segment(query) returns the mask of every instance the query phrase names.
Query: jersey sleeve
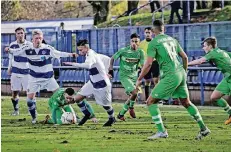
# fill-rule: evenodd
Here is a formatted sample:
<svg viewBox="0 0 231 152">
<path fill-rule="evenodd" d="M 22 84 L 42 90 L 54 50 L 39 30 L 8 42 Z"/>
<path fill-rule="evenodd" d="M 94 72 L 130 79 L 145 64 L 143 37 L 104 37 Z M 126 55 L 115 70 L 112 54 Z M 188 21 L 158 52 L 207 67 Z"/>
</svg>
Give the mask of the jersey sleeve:
<svg viewBox="0 0 231 152">
<path fill-rule="evenodd" d="M 140 59 L 139 65 L 144 65 L 144 51 L 142 50 L 140 50 L 140 56 L 141 54 Z"/>
<path fill-rule="evenodd" d="M 151 41 L 148 46 L 147 52 L 147 56 L 149 57 L 156 58 L 157 48 L 156 42 L 155 41 Z"/>
<path fill-rule="evenodd" d="M 90 69 L 93 64 L 96 63 L 96 60 L 94 56 L 92 55 L 94 54 L 90 54 L 90 55 L 86 57 L 86 59 L 84 63 L 74 63 L 72 64 L 73 66 L 83 68 Z"/>
<path fill-rule="evenodd" d="M 53 47 L 49 45 L 46 46 L 50 49 L 50 55 L 54 58 L 66 57 L 70 57 L 70 53 L 64 52 L 62 52 L 57 50 Z"/>
<path fill-rule="evenodd" d="M 123 48 L 119 50 L 113 55 L 113 58 L 116 60 L 120 57 L 122 52 L 123 52 L 124 48 Z"/>
<path fill-rule="evenodd" d="M 30 47 L 27 45 L 25 45 L 19 48 L 13 49 L 14 48 L 9 48 L 9 52 L 13 55 L 26 55 L 25 50 Z"/>
<path fill-rule="evenodd" d="M 227 52 L 227 53 L 231 59 L 231 52 Z"/>
<path fill-rule="evenodd" d="M 13 56 L 10 52 L 9 57 L 8 71 L 12 66 L 12 64 Z"/>
</svg>

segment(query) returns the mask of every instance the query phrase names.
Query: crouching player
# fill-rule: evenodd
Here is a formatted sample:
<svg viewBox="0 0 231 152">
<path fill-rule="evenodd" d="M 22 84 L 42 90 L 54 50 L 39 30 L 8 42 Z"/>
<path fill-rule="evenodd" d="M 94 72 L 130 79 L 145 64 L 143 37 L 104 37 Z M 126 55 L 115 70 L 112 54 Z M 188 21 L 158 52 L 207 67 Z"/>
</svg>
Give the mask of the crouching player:
<svg viewBox="0 0 231 152">
<path fill-rule="evenodd" d="M 61 88 L 55 92 L 51 97 L 48 102 L 50 111 L 52 116 L 51 118 L 48 114 L 45 119 L 45 120 L 40 123 L 49 124 L 60 124 L 64 123 L 61 120 L 62 114 L 65 112 L 71 112 L 73 115 L 74 116 L 73 123 L 75 123 L 77 122 L 76 115 L 71 105 L 65 105 L 66 101 L 74 100 L 73 99 L 75 93 L 74 89 L 70 88 L 64 89 L 65 88 Z M 98 121 L 95 116 L 92 108 L 89 103 L 85 100 L 84 100 L 77 104 L 80 108 L 84 115 L 89 115 L 93 122 L 97 123 Z M 78 125 L 82 125 L 83 123 L 81 120 L 80 121 L 78 124 Z"/>
</svg>

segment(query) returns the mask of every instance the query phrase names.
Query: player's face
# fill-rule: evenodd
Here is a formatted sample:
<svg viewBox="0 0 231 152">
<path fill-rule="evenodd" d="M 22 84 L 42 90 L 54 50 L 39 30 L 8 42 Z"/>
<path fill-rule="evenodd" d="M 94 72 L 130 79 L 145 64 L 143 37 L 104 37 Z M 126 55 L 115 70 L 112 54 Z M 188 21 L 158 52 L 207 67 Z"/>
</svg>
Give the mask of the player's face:
<svg viewBox="0 0 231 152">
<path fill-rule="evenodd" d="M 151 40 L 152 38 L 152 34 L 153 34 L 151 30 L 146 29 L 144 34 L 145 36 L 146 41 L 147 40 Z"/>
<path fill-rule="evenodd" d="M 74 99 L 74 95 L 71 96 L 66 93 L 64 95 L 66 101 L 69 102 L 73 100 Z"/>
<path fill-rule="evenodd" d="M 203 46 L 203 50 L 207 53 L 208 52 L 212 49 L 212 46 L 207 44 L 207 42 L 204 42 Z"/>
<path fill-rule="evenodd" d="M 134 38 L 130 40 L 130 44 L 132 49 L 135 50 L 139 47 L 140 39 L 138 38 Z"/>
<path fill-rule="evenodd" d="M 79 54 L 85 56 L 87 54 L 88 50 L 89 49 L 85 46 L 78 46 L 77 49 L 79 50 Z"/>
<path fill-rule="evenodd" d="M 17 41 L 21 43 L 22 42 L 24 42 L 25 38 L 25 32 L 22 30 L 17 30 L 16 33 L 16 37 Z"/>
<path fill-rule="evenodd" d="M 32 41 L 34 45 L 34 47 L 39 47 L 42 43 L 43 39 L 43 35 L 41 34 L 37 34 L 33 36 L 33 40 Z"/>
</svg>

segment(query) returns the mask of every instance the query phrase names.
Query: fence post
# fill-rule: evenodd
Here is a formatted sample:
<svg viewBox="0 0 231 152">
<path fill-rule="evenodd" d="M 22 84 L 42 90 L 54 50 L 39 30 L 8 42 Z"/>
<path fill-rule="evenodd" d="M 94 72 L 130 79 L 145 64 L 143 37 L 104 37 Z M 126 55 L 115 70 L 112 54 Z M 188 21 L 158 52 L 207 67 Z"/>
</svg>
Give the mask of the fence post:
<svg viewBox="0 0 231 152">
<path fill-rule="evenodd" d="M 198 75 L 199 73 L 200 84 L 201 92 L 200 90 L 201 94 L 201 104 L 203 107 L 204 103 L 204 87 L 203 82 L 204 84 L 203 75 L 203 70 L 199 70 L 199 71 Z"/>
</svg>

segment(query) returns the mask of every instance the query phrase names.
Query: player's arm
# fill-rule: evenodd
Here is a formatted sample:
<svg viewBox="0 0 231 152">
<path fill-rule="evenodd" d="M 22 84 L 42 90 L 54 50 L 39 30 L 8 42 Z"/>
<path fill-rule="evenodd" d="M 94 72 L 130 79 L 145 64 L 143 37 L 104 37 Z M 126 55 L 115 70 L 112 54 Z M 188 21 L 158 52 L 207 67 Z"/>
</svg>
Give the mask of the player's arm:
<svg viewBox="0 0 231 152">
<path fill-rule="evenodd" d="M 8 70 L 7 71 L 8 75 L 11 75 L 11 71 L 12 65 L 13 55 L 11 54 L 9 54 L 9 59 Z"/>
<path fill-rule="evenodd" d="M 88 56 L 90 57 L 86 58 L 85 62 L 83 63 L 67 62 L 63 62 L 64 64 L 69 65 L 80 68 L 90 69 L 93 64 L 96 63 L 96 59 L 92 56 Z"/>
<path fill-rule="evenodd" d="M 54 47 L 47 45 L 51 52 L 51 56 L 54 58 L 67 57 L 77 57 L 79 56 L 75 53 L 62 52 L 55 49 Z"/>
<path fill-rule="evenodd" d="M 113 67 L 115 59 L 116 60 L 120 57 L 123 50 L 124 49 L 121 49 L 119 50 L 111 57 L 110 62 L 109 68 L 108 71 L 109 71 L 108 73 L 113 79 L 114 76 Z"/>
<path fill-rule="evenodd" d="M 195 65 L 199 65 L 207 61 L 205 57 L 202 57 L 202 58 L 195 60 L 192 61 L 187 64 L 190 66 Z"/>
<path fill-rule="evenodd" d="M 176 46 L 176 51 L 178 54 L 182 59 L 183 65 L 183 69 L 184 67 L 185 71 L 187 71 L 188 65 L 188 57 L 185 52 L 184 52 L 182 48 L 178 42 L 179 41 L 175 40 Z"/>
<path fill-rule="evenodd" d="M 28 46 L 26 44 L 25 46 L 15 49 L 8 47 L 5 48 L 5 52 L 10 53 L 14 55 L 20 55 L 25 54 L 25 50 Z"/>
</svg>

